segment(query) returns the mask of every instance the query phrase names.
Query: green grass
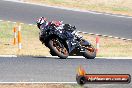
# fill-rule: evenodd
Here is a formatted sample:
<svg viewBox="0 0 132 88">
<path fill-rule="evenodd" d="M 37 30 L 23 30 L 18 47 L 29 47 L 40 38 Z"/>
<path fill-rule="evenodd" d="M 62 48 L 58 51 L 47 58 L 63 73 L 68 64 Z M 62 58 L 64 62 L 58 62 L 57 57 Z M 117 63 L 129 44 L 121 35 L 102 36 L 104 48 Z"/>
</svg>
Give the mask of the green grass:
<svg viewBox="0 0 132 88">
<path fill-rule="evenodd" d="M 124 7 L 125 8 L 121 7 L 113 7 L 112 10 L 115 11 L 126 11 L 127 12 L 131 10 L 131 9 Z"/>
<path fill-rule="evenodd" d="M 16 24 L 4 22 L 0 22 L 0 50 L 1 48 L 0 54 L 8 54 L 23 55 L 34 55 L 32 56 L 39 55 L 49 55 L 48 50 L 45 46 L 40 43 L 42 42 L 40 42 L 38 37 L 39 35 L 38 36 L 39 31 L 37 27 L 36 26 L 32 26 L 24 24 L 21 25 L 22 28 L 21 29 L 22 33 L 21 31 L 22 35 L 22 49 L 19 53 L 18 51 L 18 47 L 17 43 L 16 45 L 13 45 L 13 35 L 14 37 L 13 28 L 15 26 L 19 26 Z M 48 52 L 43 52 L 46 50 Z"/>
<path fill-rule="evenodd" d="M 21 25 L 22 29 L 21 28 L 22 34 L 22 49 L 19 53 L 18 50 L 18 45 L 13 45 L 13 35 L 14 35 L 13 31 L 13 27 L 18 25 L 16 24 L 4 22 L 0 22 L 0 50 L 1 48 L 0 54 L 9 54 L 22 55 L 41 56 L 45 56 L 50 55 L 49 53 L 49 49 L 44 46 L 39 40 L 39 34 L 38 36 L 39 30 L 36 26 L 33 26 L 27 25 L 25 24 Z M 132 55 L 132 41 L 124 41 L 124 40 L 108 38 L 100 37 L 100 49 L 98 54 L 96 55 L 101 57 L 106 56 L 112 57 L 129 56 L 131 57 Z M 94 36 L 86 34 L 82 34 L 86 40 L 90 41 L 94 46 L 96 46 L 95 41 L 95 37 L 97 36 Z"/>
<path fill-rule="evenodd" d="M 27 84 L 22 83 L 16 84 L 18 83 L 14 84 L 0 84 L 0 88 L 82 88 L 82 87 L 76 84 L 51 84 L 53 83 L 49 84 L 47 84 L 41 83 L 42 84 L 37 84 L 33 83 L 35 84 L 31 83 Z"/>
<path fill-rule="evenodd" d="M 28 2 L 43 4 L 46 4 L 54 6 L 73 8 L 82 9 L 88 10 L 92 10 L 101 12 L 105 12 L 117 14 L 121 14 L 130 15 L 132 16 L 132 0 L 24 0 Z"/>
</svg>

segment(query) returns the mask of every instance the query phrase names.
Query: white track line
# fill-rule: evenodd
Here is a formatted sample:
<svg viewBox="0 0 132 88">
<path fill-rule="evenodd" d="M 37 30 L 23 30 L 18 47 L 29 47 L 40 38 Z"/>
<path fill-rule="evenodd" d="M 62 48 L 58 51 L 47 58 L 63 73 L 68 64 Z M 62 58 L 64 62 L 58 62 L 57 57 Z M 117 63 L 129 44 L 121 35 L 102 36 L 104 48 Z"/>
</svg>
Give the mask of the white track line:
<svg viewBox="0 0 132 88">
<path fill-rule="evenodd" d="M 0 55 L 0 57 L 18 57 L 15 55 Z"/>
<path fill-rule="evenodd" d="M 15 2 L 19 2 L 19 3 L 24 1 L 22 0 L 2 0 L 4 1 L 8 1 Z"/>
<path fill-rule="evenodd" d="M 17 83 L 22 84 L 31 84 L 29 83 L 40 84 L 44 83 L 47 84 L 59 84 L 57 83 L 62 84 L 77 84 L 77 82 L 0 82 L 0 84 L 11 84 L 9 83 L 14 84 L 19 84 Z"/>
<path fill-rule="evenodd" d="M 132 57 L 97 57 L 94 59 L 132 59 Z M 68 58 L 84 58 L 86 57 L 80 56 L 68 56 Z M 58 58 L 58 56 L 46 56 L 44 57 L 51 58 Z"/>
<path fill-rule="evenodd" d="M 96 59 L 132 59 L 132 57 L 96 57 Z"/>
<path fill-rule="evenodd" d="M 107 13 L 100 12 L 94 11 L 84 10 L 74 9 L 66 7 L 52 6 L 44 4 L 38 4 L 29 2 L 25 2 L 22 0 L 3 0 L 5 1 L 9 1 L 14 2 L 27 4 L 34 5 L 42 6 L 47 7 L 59 9 L 66 10 L 75 11 L 79 12 L 83 12 L 87 13 L 96 14 L 103 15 L 116 17 L 121 18 L 125 18 L 132 19 L 132 16 L 122 15 L 115 14 Z"/>
<path fill-rule="evenodd" d="M 132 41 L 132 39 L 130 39 L 118 37 L 106 35 L 99 34 L 93 33 L 84 32 L 78 31 L 80 33 L 86 34 L 99 36 L 112 38 L 116 39 L 120 39 L 130 41 Z"/>
<path fill-rule="evenodd" d="M 132 57 L 97 57 L 94 59 L 132 59 Z M 0 57 L 18 57 L 15 55 L 0 55 Z M 68 56 L 68 58 L 84 58 L 86 57 L 80 56 Z M 50 58 L 60 58 L 57 56 L 45 56 L 43 57 Z"/>
</svg>

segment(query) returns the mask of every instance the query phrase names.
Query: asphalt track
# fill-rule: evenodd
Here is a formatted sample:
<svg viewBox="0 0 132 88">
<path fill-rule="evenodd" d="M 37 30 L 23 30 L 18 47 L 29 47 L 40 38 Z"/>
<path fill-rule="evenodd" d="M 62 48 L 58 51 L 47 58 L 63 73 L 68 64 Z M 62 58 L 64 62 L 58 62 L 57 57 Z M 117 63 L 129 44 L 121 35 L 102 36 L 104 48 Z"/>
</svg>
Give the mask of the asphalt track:
<svg viewBox="0 0 132 88">
<path fill-rule="evenodd" d="M 0 3 L 0 19 L 4 20 L 17 21 L 26 23 L 35 24 L 36 18 L 41 16 L 45 16 L 46 17 L 50 20 L 63 20 L 65 24 L 66 23 L 71 23 L 71 24 L 76 26 L 79 31 L 83 31 L 84 32 L 100 34 L 105 35 L 110 35 L 119 37 L 124 38 L 132 39 L 132 18 L 123 17 L 119 17 L 107 15 L 101 14 L 97 14 L 86 12 L 82 12 L 67 10 L 54 8 L 50 7 L 46 7 L 37 5 L 26 4 L 14 2 L 4 1 L 1 0 Z"/>
<path fill-rule="evenodd" d="M 131 67 L 132 63 L 132 59 L 108 59 L 104 58 L 100 59 L 98 58 L 91 60 L 83 58 L 76 58 L 60 59 L 53 57 L 48 57 L 50 58 L 44 57 L 7 57 L 0 57 L 0 82 L 76 82 L 75 78 L 76 76 L 78 66 L 83 66 L 87 73 L 93 74 L 92 73 L 96 74 L 100 73 L 101 74 L 123 74 L 128 74 L 132 75 L 132 71 Z M 108 86 L 107 88 L 130 88 L 132 87 L 131 83 L 129 84 L 107 84 L 108 85 L 104 84 L 100 85 L 95 84 L 88 85 L 92 87 L 89 88 L 95 88 L 96 85 L 96 88 L 104 88 L 107 86 Z M 103 85 L 104 87 L 102 87 Z"/>
<path fill-rule="evenodd" d="M 5 57 L 0 57 L 0 82 L 73 82 L 77 81 L 75 79 L 77 68 L 81 64 L 87 72 L 88 73 L 92 74 L 93 73 L 97 73 L 105 74 L 109 73 L 120 74 L 128 74 L 132 75 L 132 68 L 131 70 L 132 60 L 130 59 L 109 59 L 105 58 L 99 59 L 97 58 L 93 60 L 89 60 L 82 58 L 61 59 L 50 57 L 52 58 L 42 57 L 19 57 L 15 58 Z M 131 28 L 132 28 L 131 22 L 132 24 L 132 19 L 127 18 L 123 18 L 111 16 L 109 16 L 101 14 L 94 14 L 90 13 L 73 11 L 58 9 L 48 7 L 44 7 L 35 5 L 22 4 L 13 2 L 10 2 L 0 1 L 0 19 L 4 20 L 19 21 L 26 23 L 31 23 L 35 24 L 36 17 L 42 16 L 42 15 L 47 17 L 47 18 L 51 20 L 51 19 L 64 20 L 65 23 L 70 23 L 74 25 L 76 25 L 79 30 L 89 32 L 103 34 L 116 36 L 120 37 L 131 38 L 132 40 L 132 32 Z M 132 83 L 129 84 L 90 84 L 89 83 L 88 88 L 132 88 Z"/>
</svg>

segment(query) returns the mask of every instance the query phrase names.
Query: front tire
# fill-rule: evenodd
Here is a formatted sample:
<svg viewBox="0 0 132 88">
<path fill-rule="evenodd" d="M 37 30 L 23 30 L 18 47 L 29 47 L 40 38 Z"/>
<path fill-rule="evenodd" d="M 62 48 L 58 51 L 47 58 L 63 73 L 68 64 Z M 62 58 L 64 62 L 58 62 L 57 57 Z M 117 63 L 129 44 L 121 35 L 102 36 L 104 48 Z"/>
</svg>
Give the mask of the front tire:
<svg viewBox="0 0 132 88">
<path fill-rule="evenodd" d="M 94 59 L 96 56 L 96 50 L 93 45 L 89 45 L 91 46 L 85 46 L 85 51 L 83 55 L 85 58 L 90 59 Z"/>
<path fill-rule="evenodd" d="M 63 59 L 66 59 L 69 55 L 68 51 L 63 43 L 63 41 L 62 43 L 59 39 L 55 38 L 53 38 L 49 40 L 49 46 L 50 50 L 52 53 L 52 55 L 55 55 Z"/>
</svg>

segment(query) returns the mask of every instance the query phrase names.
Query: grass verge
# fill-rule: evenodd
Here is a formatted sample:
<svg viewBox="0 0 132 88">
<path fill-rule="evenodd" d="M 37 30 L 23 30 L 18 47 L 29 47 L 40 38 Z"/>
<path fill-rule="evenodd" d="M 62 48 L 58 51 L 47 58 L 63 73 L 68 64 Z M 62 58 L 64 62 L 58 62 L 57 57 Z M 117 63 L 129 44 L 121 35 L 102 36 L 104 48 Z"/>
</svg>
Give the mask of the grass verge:
<svg viewBox="0 0 132 88">
<path fill-rule="evenodd" d="M 128 15 L 132 16 L 132 0 L 25 0 L 23 1 L 28 2 L 40 4 L 47 4 L 53 6 L 57 6 L 61 7 L 60 6 L 62 7 L 75 8 L 79 9 L 88 10 L 103 12 L 117 14 Z"/>
<path fill-rule="evenodd" d="M 21 25 L 22 27 L 22 50 L 20 51 L 18 51 L 18 45 L 13 45 L 13 27 L 17 25 L 16 24 L 5 22 L 0 22 L 0 54 L 3 55 L 7 55 L 11 54 L 16 55 L 20 55 L 37 56 L 46 56 L 50 55 L 49 53 L 49 49 L 47 48 L 43 45 L 41 43 L 39 40 L 38 35 L 39 37 L 38 33 L 39 31 L 37 27 L 35 26 L 26 25 L 26 24 Z M 100 37 L 100 50 L 97 56 L 105 57 L 109 56 L 107 57 L 132 57 L 132 41 L 127 41 L 118 39 L 108 38 Z M 97 36 L 85 34 L 82 34 L 86 40 L 90 41 L 95 47 L 95 37 Z"/>
<path fill-rule="evenodd" d="M 69 84 L 71 85 L 65 84 L 42 84 L 44 83 L 40 84 L 24 84 L 20 83 L 22 84 L 0 84 L 0 88 L 82 88 L 76 84 L 71 84 L 73 85 Z"/>
<path fill-rule="evenodd" d="M 32 26 L 28 25 L 25 24 L 21 25 L 22 29 L 21 32 L 22 30 L 22 50 L 20 51 L 18 51 L 18 47 L 17 43 L 16 45 L 13 45 L 13 35 L 14 35 L 13 31 L 13 27 L 18 25 L 16 25 L 16 24 L 4 22 L 0 22 L 0 47 L 1 51 L 0 49 L 0 54 L 8 54 L 13 55 L 11 54 L 20 55 L 27 55 L 31 56 L 29 55 L 34 56 L 38 55 L 42 56 L 40 55 L 44 56 L 43 55 L 47 56 L 45 55 L 51 55 L 47 52 L 50 50 L 43 45 L 41 43 L 38 38 L 39 35 L 38 34 L 39 31 L 36 26 Z"/>
</svg>

